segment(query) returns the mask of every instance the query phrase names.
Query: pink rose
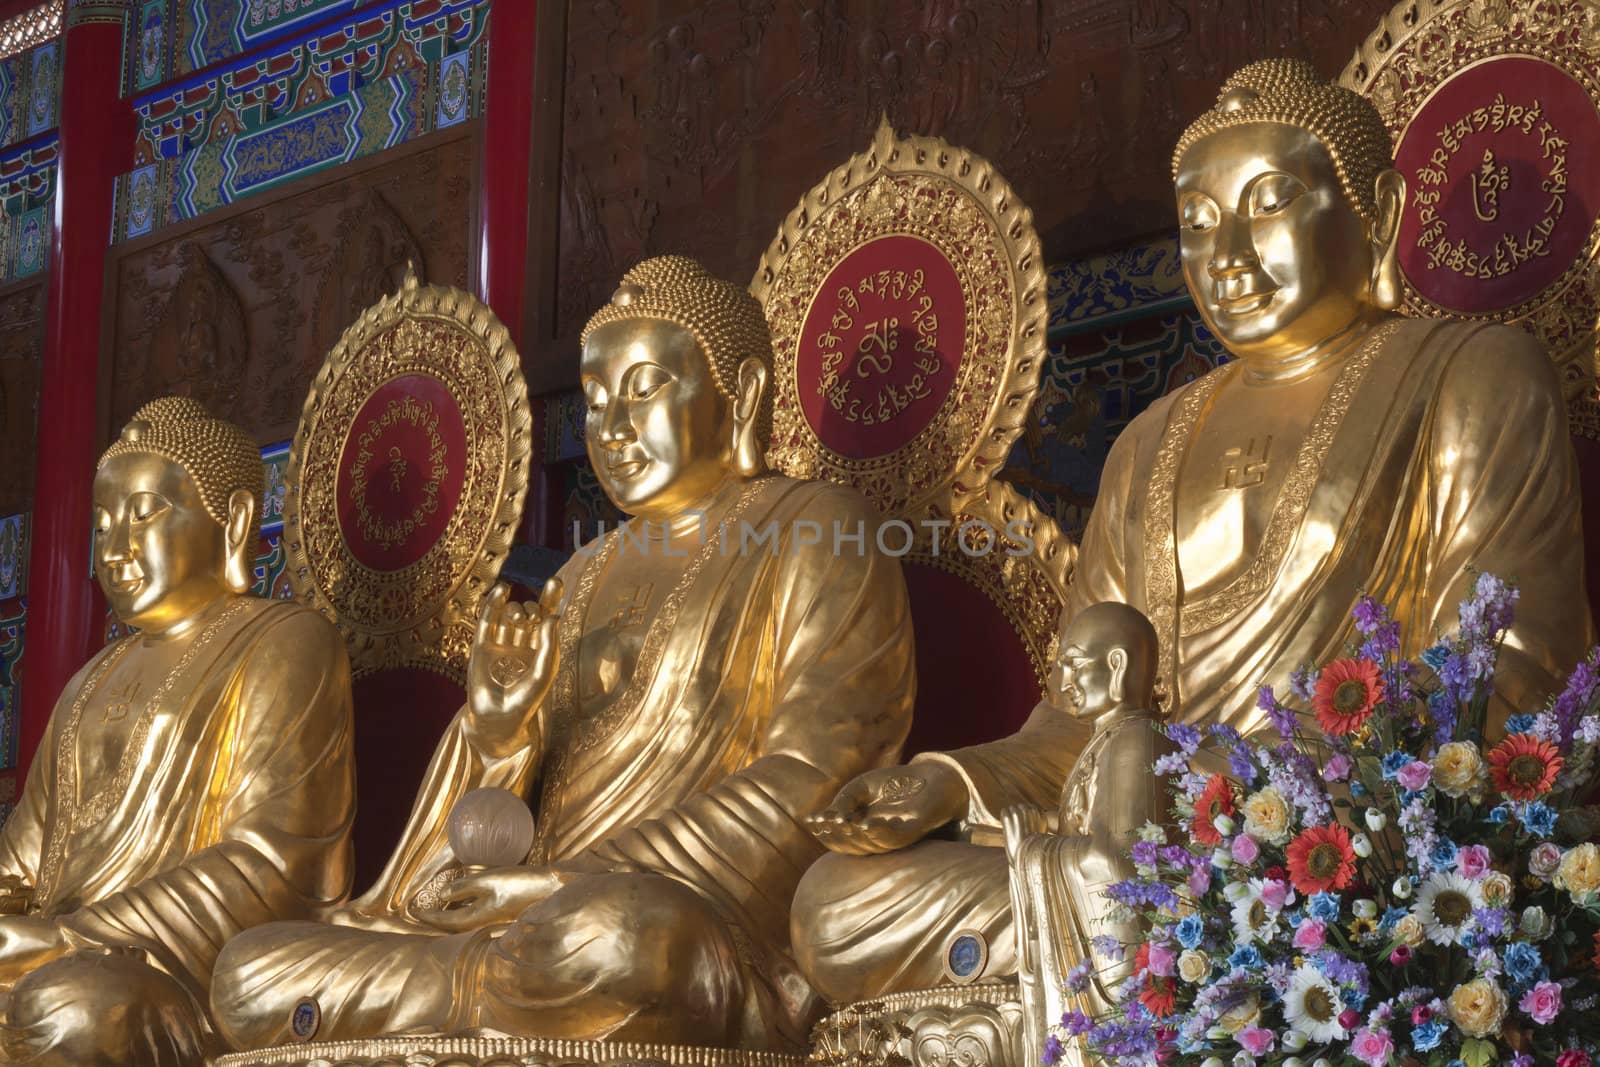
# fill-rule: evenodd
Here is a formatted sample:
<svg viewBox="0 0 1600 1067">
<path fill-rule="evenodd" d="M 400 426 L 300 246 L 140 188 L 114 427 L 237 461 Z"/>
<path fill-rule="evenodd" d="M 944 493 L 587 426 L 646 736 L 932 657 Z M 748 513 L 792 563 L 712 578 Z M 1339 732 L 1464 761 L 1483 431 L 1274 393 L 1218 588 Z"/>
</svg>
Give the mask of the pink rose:
<svg viewBox="0 0 1600 1067">
<path fill-rule="evenodd" d="M 1275 879 L 1264 882 L 1261 894 L 1262 903 L 1275 910 L 1281 910 L 1292 901 L 1292 892 L 1287 882 Z"/>
<path fill-rule="evenodd" d="M 1237 1039 L 1240 1045 L 1253 1055 L 1260 1056 L 1271 1050 L 1275 1043 L 1275 1034 L 1271 1031 L 1263 1028 L 1251 1026 L 1241 1030 L 1237 1035 Z"/>
<path fill-rule="evenodd" d="M 1591 1067 L 1592 1062 L 1588 1053 L 1578 1049 L 1568 1049 L 1559 1055 L 1556 1062 L 1556 1067 Z"/>
<path fill-rule="evenodd" d="M 1432 1008 L 1427 1005 L 1417 1005 L 1412 1008 L 1411 1018 L 1413 1025 L 1419 1026 L 1428 1022 L 1432 1019 L 1434 1014 Z"/>
<path fill-rule="evenodd" d="M 1350 1053 L 1371 1067 L 1384 1067 L 1391 1062 L 1394 1046 L 1391 1038 L 1387 1030 L 1381 1029 L 1362 1028 L 1356 1034 L 1350 1048 Z"/>
<path fill-rule="evenodd" d="M 1533 849 L 1528 862 L 1529 873 L 1542 880 L 1548 881 L 1553 877 L 1560 865 L 1562 854 L 1561 847 L 1551 842 L 1542 842 Z"/>
<path fill-rule="evenodd" d="M 1562 1007 L 1562 987 L 1557 983 L 1549 981 L 1540 981 L 1524 994 L 1519 1003 L 1519 1007 L 1537 1023 L 1543 1025 L 1552 1022 L 1560 1012 Z"/>
<path fill-rule="evenodd" d="M 1210 867 L 1202 866 L 1192 870 L 1189 879 L 1189 887 L 1192 894 L 1196 897 L 1202 896 L 1209 890 L 1211 883 Z"/>
<path fill-rule="evenodd" d="M 1326 765 L 1323 774 L 1326 781 L 1331 782 L 1339 782 L 1347 778 L 1352 768 L 1352 763 L 1348 756 L 1341 753 L 1333 756 Z"/>
<path fill-rule="evenodd" d="M 1419 760 L 1413 760 L 1398 770 L 1397 780 L 1403 789 L 1415 791 L 1423 789 L 1428 785 L 1431 775 L 1431 767 L 1429 763 Z"/>
<path fill-rule="evenodd" d="M 1259 846 L 1253 838 L 1247 834 L 1240 834 L 1231 841 L 1230 852 L 1233 860 L 1240 865 L 1247 866 L 1253 864 L 1260 854 Z"/>
<path fill-rule="evenodd" d="M 1295 947 L 1304 951 L 1313 951 L 1323 947 L 1326 939 L 1326 924 L 1320 920 L 1314 919 L 1306 919 L 1296 928 L 1293 941 Z"/>
<path fill-rule="evenodd" d="M 1168 944 L 1152 942 L 1148 957 L 1148 966 L 1151 974 L 1162 977 L 1169 977 L 1175 974 L 1176 955 Z"/>
<path fill-rule="evenodd" d="M 1458 874 L 1470 880 L 1479 880 L 1489 871 L 1492 858 L 1488 849 L 1480 844 L 1475 844 L 1460 849 L 1457 854 L 1456 867 Z"/>
</svg>

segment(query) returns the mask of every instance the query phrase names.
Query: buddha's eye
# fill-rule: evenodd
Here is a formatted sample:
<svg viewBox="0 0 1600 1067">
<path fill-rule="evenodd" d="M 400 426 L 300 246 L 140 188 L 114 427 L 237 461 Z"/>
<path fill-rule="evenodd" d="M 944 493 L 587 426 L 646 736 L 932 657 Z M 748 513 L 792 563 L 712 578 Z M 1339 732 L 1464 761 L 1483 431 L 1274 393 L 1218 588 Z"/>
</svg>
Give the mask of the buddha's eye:
<svg viewBox="0 0 1600 1067">
<path fill-rule="evenodd" d="M 1251 187 L 1249 195 L 1249 210 L 1252 217 L 1270 217 L 1283 213 L 1305 190 L 1305 186 L 1297 179 L 1284 173 L 1271 173 L 1259 178 Z"/>
<path fill-rule="evenodd" d="M 591 379 L 585 381 L 583 387 L 586 411 L 591 415 L 600 415 L 605 411 L 607 404 L 607 397 L 605 389 L 596 382 Z"/>
<path fill-rule="evenodd" d="M 627 392 L 630 399 L 638 401 L 647 400 L 672 381 L 671 375 L 664 369 L 653 364 L 644 364 L 637 367 L 627 378 Z"/>
<path fill-rule="evenodd" d="M 133 520 L 137 522 L 144 522 L 153 518 L 168 507 L 168 502 L 158 494 L 145 492 L 137 494 L 130 499 L 129 512 Z"/>
<path fill-rule="evenodd" d="M 1217 226 L 1220 214 L 1214 201 L 1205 195 L 1196 193 L 1186 197 L 1181 204 L 1181 213 L 1182 227 L 1191 232 L 1202 233 L 1212 230 Z"/>
</svg>

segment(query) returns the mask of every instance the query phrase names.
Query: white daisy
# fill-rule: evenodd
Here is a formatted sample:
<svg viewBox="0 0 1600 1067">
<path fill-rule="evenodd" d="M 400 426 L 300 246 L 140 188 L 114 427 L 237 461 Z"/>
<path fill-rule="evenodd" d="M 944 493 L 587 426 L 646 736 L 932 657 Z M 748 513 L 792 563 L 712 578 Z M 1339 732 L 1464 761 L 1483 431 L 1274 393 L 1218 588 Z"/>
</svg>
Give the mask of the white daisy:
<svg viewBox="0 0 1600 1067">
<path fill-rule="evenodd" d="M 1316 1043 L 1342 1040 L 1348 1033 L 1338 1020 L 1342 1007 L 1337 988 L 1315 967 L 1305 963 L 1295 971 L 1291 978 L 1289 989 L 1283 999 L 1283 1008 L 1286 1020 L 1292 1028 Z"/>
<path fill-rule="evenodd" d="M 1426 937 L 1435 944 L 1446 945 L 1458 943 L 1469 927 L 1474 910 L 1485 906 L 1480 883 L 1470 881 L 1456 873 L 1440 871 L 1433 874 L 1419 887 L 1413 913 L 1422 925 Z"/>
<path fill-rule="evenodd" d="M 1242 946 L 1257 940 L 1264 944 L 1270 942 L 1278 931 L 1280 910 L 1271 906 L 1263 899 L 1264 881 L 1252 878 L 1248 883 L 1234 883 L 1241 887 L 1231 907 L 1231 920 L 1233 925 L 1236 944 Z"/>
</svg>

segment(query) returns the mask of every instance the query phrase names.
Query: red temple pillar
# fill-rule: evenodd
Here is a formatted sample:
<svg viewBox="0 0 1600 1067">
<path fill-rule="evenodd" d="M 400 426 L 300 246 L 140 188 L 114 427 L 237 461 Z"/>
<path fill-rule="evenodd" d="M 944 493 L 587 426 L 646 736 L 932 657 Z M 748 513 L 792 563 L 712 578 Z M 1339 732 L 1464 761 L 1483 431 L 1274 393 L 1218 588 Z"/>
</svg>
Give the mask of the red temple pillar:
<svg viewBox="0 0 1600 1067">
<path fill-rule="evenodd" d="M 495 0 L 490 9 L 485 113 L 480 141 L 482 157 L 478 244 L 478 296 L 491 307 L 520 345 L 525 261 L 528 229 L 529 157 L 531 139 L 534 30 L 537 0 Z"/>
<path fill-rule="evenodd" d="M 62 40 L 58 169 L 46 301 L 46 325 L 39 400 L 36 497 L 32 521 L 26 653 L 19 724 L 19 770 L 25 775 L 61 689 L 99 644 L 104 619 L 99 593 L 89 577 L 91 486 L 98 442 L 96 420 L 104 263 L 110 238 L 115 176 L 131 168 L 135 131 L 131 109 L 120 96 L 125 3 L 69 0 Z"/>
</svg>

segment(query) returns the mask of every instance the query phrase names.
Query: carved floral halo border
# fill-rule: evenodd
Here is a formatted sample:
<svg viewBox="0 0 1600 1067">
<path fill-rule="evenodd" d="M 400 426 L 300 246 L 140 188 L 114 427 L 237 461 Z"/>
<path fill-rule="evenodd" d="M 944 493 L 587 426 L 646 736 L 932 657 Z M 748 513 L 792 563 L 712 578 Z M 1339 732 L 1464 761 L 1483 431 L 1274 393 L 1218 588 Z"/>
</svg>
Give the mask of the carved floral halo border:
<svg viewBox="0 0 1600 1067">
<path fill-rule="evenodd" d="M 1593 102 L 1600 102 L 1600 6 L 1598 0 L 1401 0 L 1359 47 L 1337 82 L 1368 97 L 1376 105 L 1396 144 L 1431 97 L 1457 74 L 1486 61 L 1503 57 L 1525 57 L 1550 63 L 1584 88 Z M 1600 326 L 1600 222 L 1598 218 L 1571 266 L 1532 297 L 1500 311 L 1468 315 L 1446 309 L 1428 299 L 1407 279 L 1405 311 L 1429 317 L 1467 317 L 1525 324 L 1548 345 L 1569 399 L 1595 395 L 1594 350 Z"/>
<path fill-rule="evenodd" d="M 807 193 L 785 219 L 755 272 L 750 288 L 767 310 L 777 360 L 773 439 L 768 458 L 773 467 L 798 478 L 824 478 L 859 489 L 888 517 L 949 516 L 983 493 L 992 476 L 1001 469 L 1029 414 L 1046 350 L 1047 298 L 1041 250 L 1031 213 L 997 171 L 983 158 L 933 137 L 898 138 L 884 120 L 866 151 L 853 156 Z M 832 271 L 852 252 L 877 239 L 895 236 L 919 237 L 946 257 L 960 282 L 965 305 L 965 331 L 956 378 L 939 407 L 915 436 L 889 453 L 865 459 L 848 457 L 822 441 L 802 411 L 798 367 L 800 340 L 814 300 Z"/>
<path fill-rule="evenodd" d="M 418 666 L 461 680 L 479 605 L 509 551 L 521 514 L 531 455 L 532 412 L 517 350 L 505 326 L 474 295 L 455 288 L 421 285 L 409 270 L 401 289 L 364 311 L 329 353 L 312 384 L 292 446 L 285 478 L 284 542 L 288 549 L 290 582 L 296 594 L 333 621 L 344 635 L 357 676 L 390 667 Z M 466 430 L 466 456 L 459 499 L 435 541 L 416 561 L 396 570 L 377 570 L 355 559 L 340 524 L 335 491 L 345 446 L 364 403 L 387 382 L 406 374 L 428 375 L 448 390 Z"/>
</svg>

